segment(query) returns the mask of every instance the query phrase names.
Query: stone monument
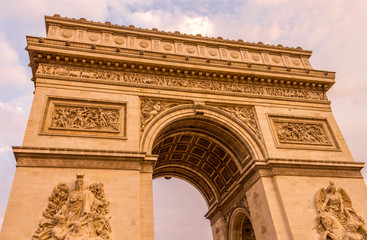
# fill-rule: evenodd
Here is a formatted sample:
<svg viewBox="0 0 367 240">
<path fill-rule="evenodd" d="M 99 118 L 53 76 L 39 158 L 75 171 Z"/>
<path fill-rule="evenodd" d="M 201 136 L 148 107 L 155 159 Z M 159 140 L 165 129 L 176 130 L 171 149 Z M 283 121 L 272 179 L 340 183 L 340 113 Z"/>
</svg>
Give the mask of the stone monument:
<svg viewBox="0 0 367 240">
<path fill-rule="evenodd" d="M 210 220 L 214 240 L 311 240 L 318 239 L 347 240 L 367 240 L 367 229 L 364 221 L 367 217 L 367 189 L 360 172 L 363 164 L 354 161 L 335 120 L 326 93 L 335 82 L 335 72 L 314 70 L 309 61 L 312 52 L 303 49 L 227 40 L 147 29 L 61 17 L 56 15 L 45 17 L 47 37 L 26 37 L 35 88 L 34 99 L 22 146 L 12 148 L 18 164 L 0 236 L 0 240 L 29 239 L 154 240 L 152 186 L 152 179 L 160 177 L 177 177 L 190 183 L 200 191 L 208 206 L 206 217 Z"/>
</svg>

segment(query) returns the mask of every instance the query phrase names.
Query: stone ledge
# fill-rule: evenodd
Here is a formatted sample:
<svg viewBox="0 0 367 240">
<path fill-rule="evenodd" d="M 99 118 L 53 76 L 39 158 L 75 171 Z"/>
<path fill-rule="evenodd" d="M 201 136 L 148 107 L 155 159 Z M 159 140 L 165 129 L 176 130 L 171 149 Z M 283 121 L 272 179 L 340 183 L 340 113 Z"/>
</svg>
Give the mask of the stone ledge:
<svg viewBox="0 0 367 240">
<path fill-rule="evenodd" d="M 129 170 L 138 170 L 142 172 L 152 172 L 156 162 L 157 156 L 147 154 L 143 152 L 123 151 L 78 149 L 56 148 L 17 147 L 13 147 L 13 151 L 17 162 L 17 167 L 41 167 L 64 168 L 112 169 Z"/>
</svg>

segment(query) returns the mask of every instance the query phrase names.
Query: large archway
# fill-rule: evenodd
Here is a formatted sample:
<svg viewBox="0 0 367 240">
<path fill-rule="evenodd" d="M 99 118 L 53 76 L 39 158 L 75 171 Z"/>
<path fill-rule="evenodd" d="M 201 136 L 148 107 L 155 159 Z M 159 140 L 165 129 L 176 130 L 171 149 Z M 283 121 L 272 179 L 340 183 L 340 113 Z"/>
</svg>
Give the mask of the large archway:
<svg viewBox="0 0 367 240">
<path fill-rule="evenodd" d="M 147 149 L 151 149 L 151 154 L 159 156 L 153 172 L 153 178 L 166 177 L 166 178 L 175 177 L 188 182 L 200 191 L 207 204 L 209 212 L 223 205 L 232 203 L 224 203 L 224 199 L 228 199 L 240 188 L 242 173 L 252 161 L 263 158 L 262 146 L 258 144 L 251 131 L 232 119 L 223 111 L 214 107 L 207 106 L 183 105 L 165 111 L 157 115 L 153 121 L 146 127 L 147 131 L 143 133 L 143 138 L 142 146 Z M 246 218 L 237 219 L 241 226 L 236 229 L 241 231 L 240 235 L 246 236 L 244 229 L 248 228 L 244 224 L 251 226 L 250 217 L 248 214 Z M 223 227 L 222 231 L 227 232 L 232 232 L 231 226 Z M 242 240 L 242 238 L 234 237 L 233 240 Z M 215 234 L 216 229 L 213 229 L 213 234 Z"/>
</svg>

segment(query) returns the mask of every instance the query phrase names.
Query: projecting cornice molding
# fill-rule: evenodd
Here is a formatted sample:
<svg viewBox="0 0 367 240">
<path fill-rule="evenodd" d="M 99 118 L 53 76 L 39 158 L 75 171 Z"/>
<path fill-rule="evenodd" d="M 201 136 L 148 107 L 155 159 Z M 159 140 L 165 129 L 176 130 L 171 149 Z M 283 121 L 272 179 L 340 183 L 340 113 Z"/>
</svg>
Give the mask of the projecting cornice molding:
<svg viewBox="0 0 367 240">
<path fill-rule="evenodd" d="M 323 91 L 327 91 L 334 83 L 335 73 L 331 72 L 312 69 L 308 59 L 311 55 L 311 51 L 307 51 L 296 48 L 291 48 L 217 39 L 140 29 L 132 27 L 124 27 L 87 21 L 83 19 L 77 20 L 55 16 L 46 18 L 47 38 L 27 37 L 28 44 L 27 49 L 30 55 L 33 73 L 35 73 L 39 63 L 56 63 L 76 66 L 105 68 L 110 70 L 141 72 L 202 79 L 207 79 L 224 82 L 245 83 L 267 85 L 276 85 L 297 88 L 315 89 Z"/>
<path fill-rule="evenodd" d="M 152 172 L 158 156 L 148 155 L 144 152 L 120 151 L 97 150 L 85 149 L 56 148 L 18 147 L 13 147 L 13 151 L 17 162 L 17 167 L 36 167 L 59 168 L 78 168 L 101 169 L 114 169 L 137 170 L 143 172 Z"/>
</svg>

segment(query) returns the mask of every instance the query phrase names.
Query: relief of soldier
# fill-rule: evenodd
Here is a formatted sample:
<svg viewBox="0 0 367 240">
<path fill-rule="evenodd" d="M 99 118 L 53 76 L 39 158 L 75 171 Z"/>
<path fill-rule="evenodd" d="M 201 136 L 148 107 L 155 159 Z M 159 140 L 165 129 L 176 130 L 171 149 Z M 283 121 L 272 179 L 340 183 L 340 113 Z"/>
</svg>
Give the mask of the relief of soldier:
<svg viewBox="0 0 367 240">
<path fill-rule="evenodd" d="M 111 109 L 104 109 L 100 107 L 96 108 L 90 107 L 82 107 L 60 106 L 55 106 L 55 108 L 52 117 L 51 128 L 55 128 L 84 129 L 94 129 L 107 130 L 120 131 L 120 126 L 119 121 L 120 115 L 119 110 Z"/>
</svg>

